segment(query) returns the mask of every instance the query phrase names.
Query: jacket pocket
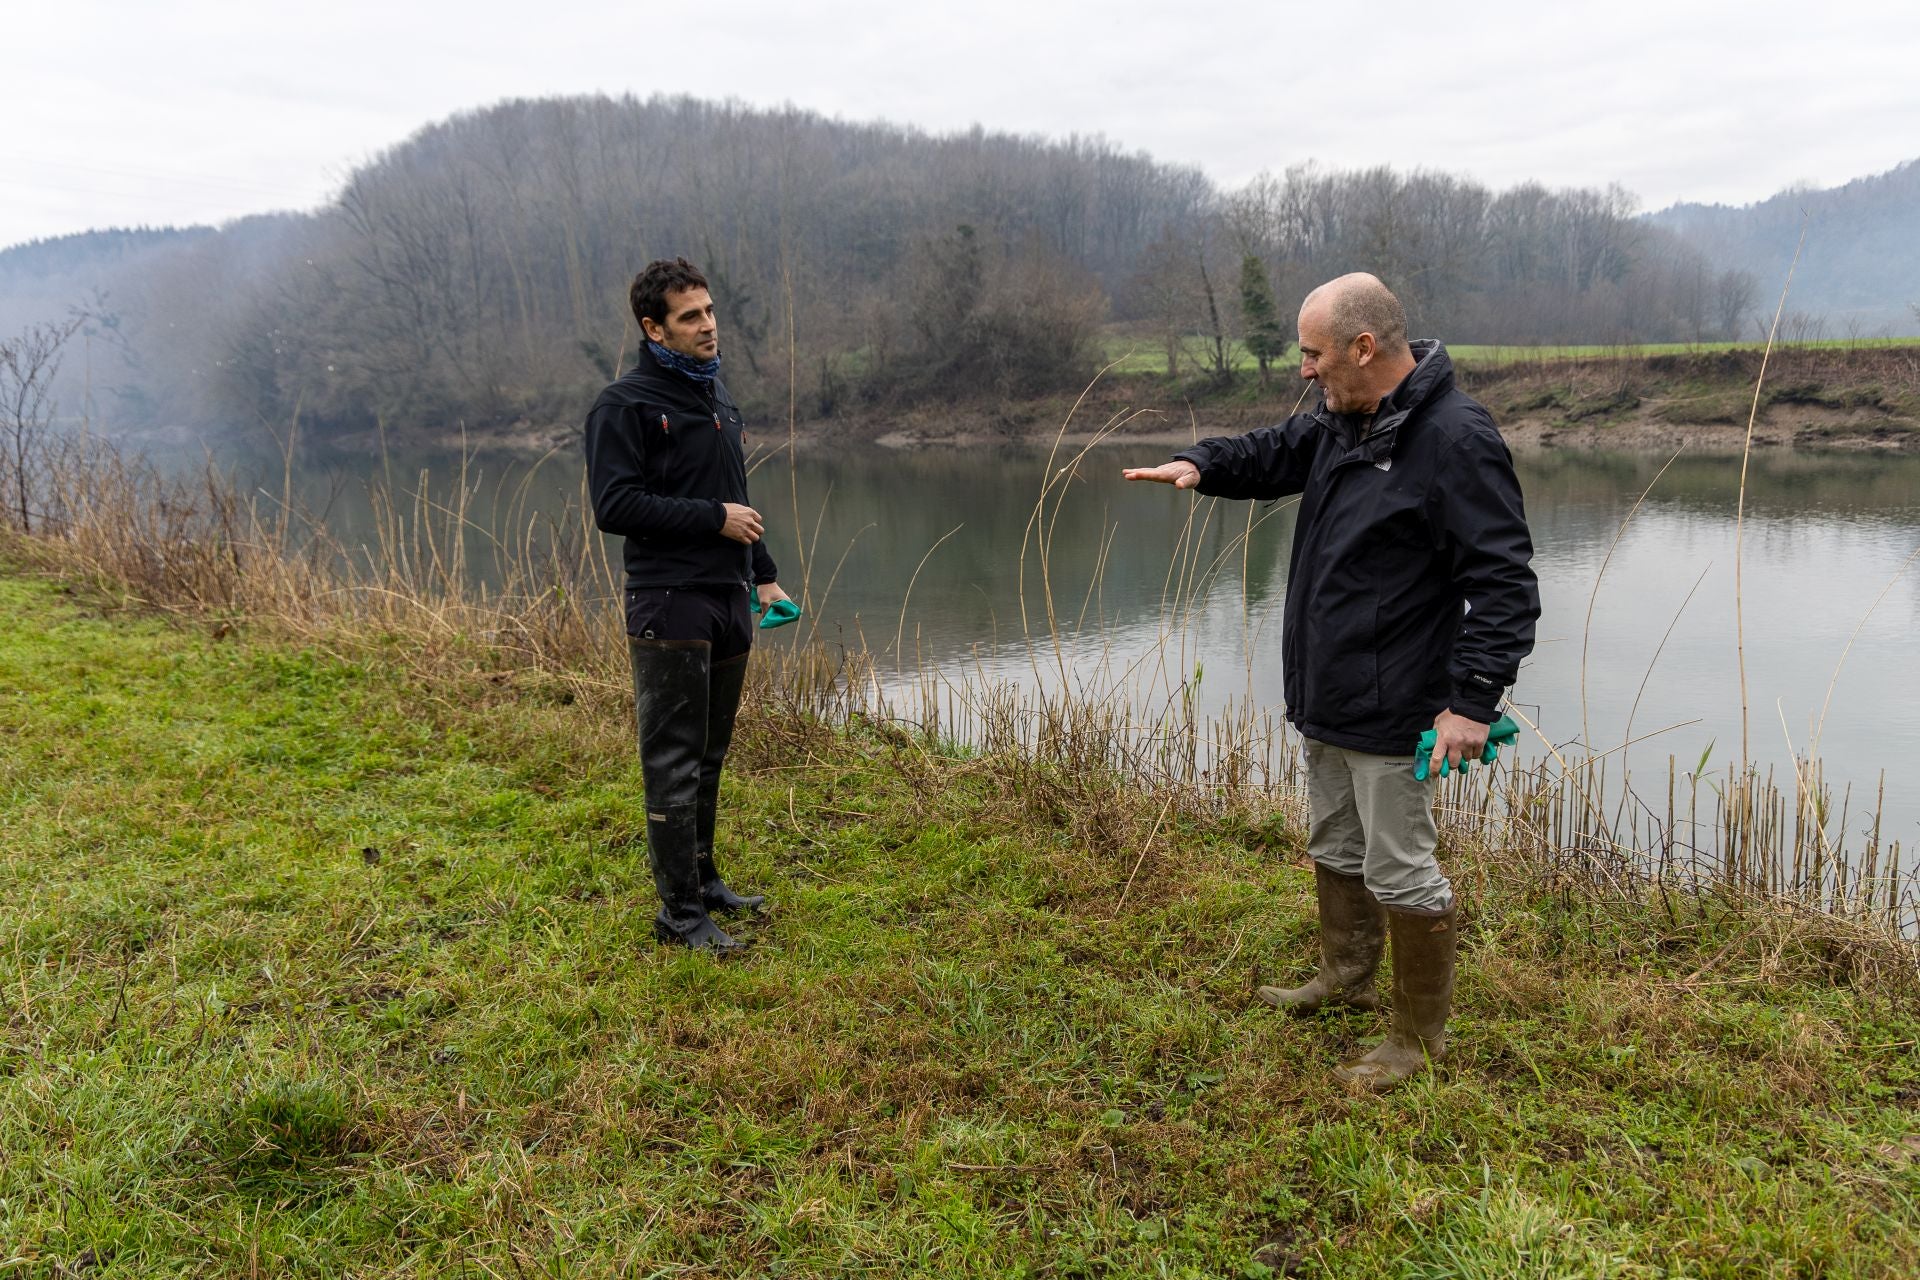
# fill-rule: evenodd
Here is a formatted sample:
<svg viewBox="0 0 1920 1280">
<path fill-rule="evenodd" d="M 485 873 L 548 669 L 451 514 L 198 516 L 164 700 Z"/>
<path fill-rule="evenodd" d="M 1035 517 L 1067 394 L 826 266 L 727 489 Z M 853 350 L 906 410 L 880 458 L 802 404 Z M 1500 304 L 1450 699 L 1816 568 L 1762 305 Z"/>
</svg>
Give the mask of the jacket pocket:
<svg viewBox="0 0 1920 1280">
<path fill-rule="evenodd" d="M 642 474 L 645 483 L 654 493 L 668 493 L 667 483 L 675 444 L 669 416 L 655 406 L 642 406 L 637 415 Z"/>
<path fill-rule="evenodd" d="M 1302 662 L 1306 672 L 1304 712 L 1314 721 L 1331 729 L 1360 729 L 1377 718 L 1382 709 L 1377 598 L 1370 592 L 1356 592 L 1337 602 L 1316 601 L 1318 616 L 1307 631 Z"/>
</svg>

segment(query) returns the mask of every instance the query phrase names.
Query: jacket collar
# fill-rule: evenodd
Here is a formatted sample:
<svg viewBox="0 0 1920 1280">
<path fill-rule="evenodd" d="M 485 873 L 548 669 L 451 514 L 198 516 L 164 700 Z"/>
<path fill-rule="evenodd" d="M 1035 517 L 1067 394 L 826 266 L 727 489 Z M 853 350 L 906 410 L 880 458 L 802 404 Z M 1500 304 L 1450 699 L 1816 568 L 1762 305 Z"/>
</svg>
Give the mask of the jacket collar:
<svg viewBox="0 0 1920 1280">
<path fill-rule="evenodd" d="M 1379 404 L 1372 427 L 1365 439 L 1356 444 L 1342 438 L 1323 396 L 1315 410 L 1316 421 L 1344 445 L 1353 459 L 1375 462 L 1392 455 L 1399 427 L 1414 411 L 1453 386 L 1454 374 L 1451 360 L 1442 343 L 1434 339 L 1416 339 L 1409 342 L 1416 361 L 1415 366 Z"/>
<path fill-rule="evenodd" d="M 711 384 L 703 385 L 660 363 L 643 341 L 639 346 L 634 364 L 624 376 L 640 382 L 663 383 L 676 389 L 682 394 L 704 402 L 710 399 L 730 399 L 724 388 L 724 383 L 717 377 Z"/>
<path fill-rule="evenodd" d="M 1453 385 L 1454 375 L 1451 360 L 1442 343 L 1433 339 L 1415 339 L 1409 343 L 1416 361 L 1415 366 L 1394 390 L 1381 402 L 1379 413 L 1381 419 L 1391 416 L 1403 417 Z"/>
</svg>

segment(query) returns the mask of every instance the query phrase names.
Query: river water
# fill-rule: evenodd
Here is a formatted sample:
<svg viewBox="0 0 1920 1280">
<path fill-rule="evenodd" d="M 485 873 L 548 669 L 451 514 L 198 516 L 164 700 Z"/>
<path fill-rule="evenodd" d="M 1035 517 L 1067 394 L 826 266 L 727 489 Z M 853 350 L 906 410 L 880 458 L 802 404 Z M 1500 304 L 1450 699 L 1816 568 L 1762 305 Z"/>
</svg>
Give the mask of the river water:
<svg viewBox="0 0 1920 1280">
<path fill-rule="evenodd" d="M 1794 756 L 1814 742 L 1836 797 L 1852 786 L 1848 845 L 1858 846 L 1884 779 L 1883 841 L 1920 849 L 1920 645 L 1920 457 L 1765 453 L 1750 462 L 1736 597 L 1736 527 L 1740 458 L 1543 451 L 1518 456 L 1545 603 L 1538 644 L 1512 696 L 1554 743 L 1606 751 L 1633 736 L 1632 767 L 1665 776 L 1667 756 L 1710 775 L 1742 757 L 1741 617 L 1743 621 L 1747 754 L 1789 779 Z M 1158 669 L 1162 682 L 1202 671 L 1202 697 L 1280 704 L 1278 641 L 1294 505 L 1226 503 L 1119 479 L 1120 467 L 1164 461 L 1167 446 L 1137 445 L 1057 455 L 1025 448 L 804 450 L 790 469 L 784 453 L 761 457 L 751 482 L 786 589 L 811 601 L 811 618 L 769 644 L 813 636 L 870 647 L 884 672 L 936 669 L 1028 681 L 1053 668 L 1053 635 L 1084 674 L 1098 654 L 1104 671 Z M 540 462 L 469 459 L 472 508 L 481 524 L 578 507 L 580 459 L 565 454 Z M 303 459 L 299 485 L 348 543 L 368 536 L 365 459 Z M 452 477 L 458 458 L 414 456 L 388 464 L 391 475 Z M 1033 516 L 1046 484 L 1044 576 Z M 1037 664 L 1027 638 L 1039 638 L 1048 661 Z"/>
</svg>

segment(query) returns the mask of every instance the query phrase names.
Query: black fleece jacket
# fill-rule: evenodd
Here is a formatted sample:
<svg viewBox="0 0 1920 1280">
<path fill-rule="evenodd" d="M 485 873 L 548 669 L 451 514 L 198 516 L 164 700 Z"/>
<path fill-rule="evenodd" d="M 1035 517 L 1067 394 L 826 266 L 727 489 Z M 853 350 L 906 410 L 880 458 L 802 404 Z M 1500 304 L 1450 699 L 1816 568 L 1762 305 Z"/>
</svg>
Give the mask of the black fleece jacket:
<svg viewBox="0 0 1920 1280">
<path fill-rule="evenodd" d="M 777 581 L 777 570 L 763 542 L 746 545 L 722 536 L 726 503 L 749 505 L 742 416 L 720 380 L 704 385 L 659 364 L 643 345 L 635 368 L 604 389 L 587 416 L 584 440 L 589 488 L 598 528 L 623 537 L 627 589 L 694 586 L 732 587 Z"/>
<path fill-rule="evenodd" d="M 1282 642 L 1283 682 L 1288 718 L 1303 735 L 1351 750 L 1411 756 L 1418 738 L 1443 708 L 1486 723 L 1499 717 L 1498 702 L 1533 645 L 1540 601 L 1520 489 L 1508 450 L 1486 409 L 1456 388 L 1451 361 L 1440 342 L 1414 341 L 1415 368 L 1379 407 L 1371 431 L 1360 439 L 1322 403 L 1278 426 L 1203 441 L 1175 455 L 1200 468 L 1199 493 L 1248 500 L 1301 494 L 1287 584 Z"/>
</svg>

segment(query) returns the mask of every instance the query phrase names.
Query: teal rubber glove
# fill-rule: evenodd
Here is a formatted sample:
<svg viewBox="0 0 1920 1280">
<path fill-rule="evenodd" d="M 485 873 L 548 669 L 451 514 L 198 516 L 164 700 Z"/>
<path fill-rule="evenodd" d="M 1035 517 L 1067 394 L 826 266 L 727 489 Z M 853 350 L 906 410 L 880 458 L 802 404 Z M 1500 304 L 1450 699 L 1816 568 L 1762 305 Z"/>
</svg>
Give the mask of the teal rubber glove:
<svg viewBox="0 0 1920 1280">
<path fill-rule="evenodd" d="M 789 624 L 797 620 L 801 615 L 801 608 L 790 599 L 779 599 L 764 607 L 764 614 L 759 624 L 759 630 L 772 629 Z M 763 614 L 763 607 L 756 594 L 749 606 L 754 614 Z"/>
<path fill-rule="evenodd" d="M 1479 758 L 1480 763 L 1490 765 L 1496 761 L 1499 747 L 1517 742 L 1520 729 L 1511 718 L 1503 715 L 1489 727 L 1488 737 L 1482 754 Z M 1436 733 L 1432 728 L 1422 733 L 1417 746 L 1414 766 L 1415 780 L 1425 780 L 1429 775 L 1429 764 L 1436 740 Z M 1443 759 L 1440 766 L 1440 776 L 1445 777 L 1449 773 L 1450 761 Z M 1463 772 L 1472 762 L 1463 758 L 1461 766 Z"/>
</svg>

